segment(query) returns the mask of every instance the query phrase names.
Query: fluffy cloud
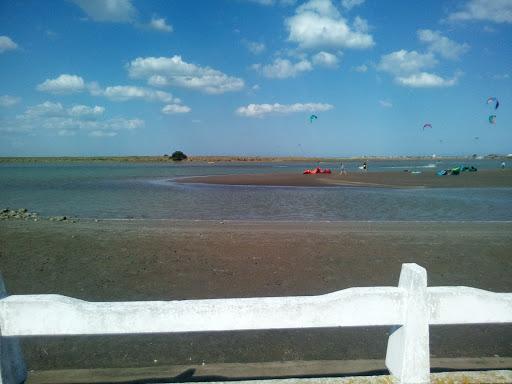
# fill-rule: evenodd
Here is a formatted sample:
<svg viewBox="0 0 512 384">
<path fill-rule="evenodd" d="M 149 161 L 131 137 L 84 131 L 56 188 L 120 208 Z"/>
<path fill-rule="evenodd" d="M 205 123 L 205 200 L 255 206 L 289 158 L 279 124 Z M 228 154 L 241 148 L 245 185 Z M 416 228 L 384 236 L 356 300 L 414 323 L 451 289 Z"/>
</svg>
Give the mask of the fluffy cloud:
<svg viewBox="0 0 512 384">
<path fill-rule="evenodd" d="M 28 107 L 23 114 L 24 117 L 43 117 L 41 116 L 49 117 L 64 116 L 85 118 L 90 117 L 98 117 L 104 114 L 105 108 L 101 106 L 90 107 L 85 105 L 74 105 L 67 109 L 63 107 L 61 103 L 46 101 L 46 102 L 33 106 Z"/>
<path fill-rule="evenodd" d="M 327 111 L 333 108 L 333 106 L 329 104 L 317 103 L 304 103 L 306 104 L 299 103 L 287 105 L 276 103 L 274 104 L 250 104 L 246 106 L 240 107 L 236 110 L 236 113 L 241 116 L 248 117 L 262 117 L 269 114 L 285 114 L 303 112 L 316 112 Z"/>
<path fill-rule="evenodd" d="M 3 107 L 10 107 L 15 105 L 20 102 L 21 98 L 13 96 L 7 95 L 4 95 L 0 96 L 0 106 Z"/>
<path fill-rule="evenodd" d="M 432 52 L 423 54 L 413 51 L 400 50 L 386 55 L 381 56 L 377 69 L 394 75 L 394 80 L 397 84 L 408 87 L 422 88 L 433 87 L 448 87 L 456 84 L 459 76 L 457 73 L 452 79 L 444 78 L 434 73 L 425 72 L 424 70 L 436 66 L 438 63 Z"/>
<path fill-rule="evenodd" d="M 207 67 L 203 67 L 183 61 L 181 56 L 176 55 L 172 57 L 140 57 L 128 63 L 126 67 L 131 78 L 140 79 L 146 79 L 149 84 L 155 86 L 175 86 L 198 90 L 210 94 L 219 94 L 234 91 L 238 91 L 244 87 L 244 81 L 240 78 L 229 76 L 217 70 Z"/>
<path fill-rule="evenodd" d="M 175 104 L 168 104 L 163 107 L 161 111 L 165 114 L 176 114 L 187 113 L 191 111 L 191 108 L 187 106 Z"/>
<path fill-rule="evenodd" d="M 69 109 L 68 110 L 69 115 L 77 117 L 88 117 L 86 116 L 95 117 L 100 116 L 104 113 L 105 109 L 104 107 L 98 106 L 91 107 L 84 105 L 75 105 Z"/>
<path fill-rule="evenodd" d="M 336 55 L 323 51 L 321 51 L 312 57 L 312 61 L 314 65 L 322 66 L 330 68 L 335 68 L 338 66 L 339 62 L 338 58 Z"/>
<path fill-rule="evenodd" d="M 410 74 L 428 68 L 434 67 L 438 62 L 432 53 L 421 54 L 415 51 L 407 51 L 402 49 L 382 56 L 377 68 L 382 71 L 388 72 L 395 75 Z"/>
<path fill-rule="evenodd" d="M 364 3 L 366 1 L 364 0 L 342 0 L 341 2 L 343 7 L 348 10 L 352 9 L 352 8 L 360 5 Z"/>
<path fill-rule="evenodd" d="M 437 53 L 441 56 L 447 59 L 454 60 L 459 58 L 462 54 L 466 53 L 469 49 L 469 45 L 465 43 L 460 44 L 446 37 L 441 35 L 440 31 L 434 31 L 427 29 L 423 30 L 418 30 L 418 37 L 420 41 L 428 45 L 428 49 L 432 52 Z"/>
<path fill-rule="evenodd" d="M 294 77 L 303 72 L 311 71 L 314 68 L 308 60 L 303 60 L 297 63 L 293 63 L 286 59 L 276 58 L 273 63 L 267 65 L 255 64 L 251 67 L 261 73 L 266 77 L 271 78 L 285 79 L 284 78 Z"/>
<path fill-rule="evenodd" d="M 379 100 L 379 105 L 385 108 L 389 108 L 393 107 L 393 105 L 391 101 L 387 100 Z"/>
<path fill-rule="evenodd" d="M 119 86 L 109 86 L 97 93 L 113 101 L 143 100 L 148 101 L 157 101 L 166 103 L 175 102 L 180 102 L 180 100 L 173 97 L 170 93 L 162 91 L 145 88 L 143 87 L 117 85 Z"/>
<path fill-rule="evenodd" d="M 99 106 L 76 105 L 66 108 L 60 103 L 56 103 L 47 101 L 40 104 L 28 107 L 23 114 L 16 116 L 15 121 L 0 124 L 0 131 L 15 132 L 34 132 L 43 130 L 47 130 L 61 136 L 72 136 L 79 132 L 84 132 L 90 136 L 105 137 L 109 137 L 117 135 L 119 131 L 128 131 L 138 129 L 145 125 L 144 120 L 136 119 L 115 118 L 105 119 L 103 116 L 105 109 Z"/>
<path fill-rule="evenodd" d="M 62 74 L 54 79 L 47 79 L 42 83 L 37 86 L 37 90 L 57 94 L 62 94 L 80 92 L 85 89 L 85 83 L 82 77 L 74 75 Z"/>
<path fill-rule="evenodd" d="M 18 46 L 10 37 L 6 36 L 0 36 L 0 53 L 2 53 L 11 50 L 15 50 L 19 47 Z"/>
<path fill-rule="evenodd" d="M 48 79 L 37 86 L 37 90 L 58 94 L 63 94 L 83 91 L 86 90 L 93 96 L 101 96 L 113 101 L 122 102 L 132 100 L 140 100 L 152 102 L 156 102 L 180 104 L 181 100 L 173 96 L 171 93 L 144 87 L 125 85 L 116 85 L 103 88 L 96 82 L 92 82 L 86 83 L 80 76 L 63 74 L 55 79 Z M 103 113 L 98 109 L 103 107 L 97 107 L 92 113 Z M 85 109 L 76 109 L 77 113 L 81 112 L 86 114 Z M 91 110 L 87 114 L 91 114 Z"/>
<path fill-rule="evenodd" d="M 123 22 L 133 22 L 137 15 L 137 11 L 133 5 L 131 0 L 71 0 L 77 5 L 94 21 Z"/>
<path fill-rule="evenodd" d="M 369 48 L 374 45 L 373 37 L 364 31 L 360 30 L 352 29 L 334 5 L 331 0 L 310 0 L 297 8 L 295 15 L 285 20 L 285 24 L 289 33 L 288 40 L 297 43 L 300 48 L 308 49 L 323 48 L 353 48 L 360 49 Z M 363 19 L 357 18 L 357 25 L 360 26 L 367 22 Z"/>
<path fill-rule="evenodd" d="M 164 32 L 171 32 L 174 30 L 173 29 L 172 25 L 167 24 L 165 18 L 159 18 L 153 17 L 149 23 L 149 27 L 155 30 L 161 31 Z"/>
<path fill-rule="evenodd" d="M 395 80 L 398 84 L 405 86 L 418 88 L 439 87 L 448 87 L 452 86 L 456 84 L 458 79 L 458 75 L 457 75 L 450 79 L 447 79 L 432 73 L 422 72 L 420 73 L 415 73 L 404 77 L 400 76 L 396 77 Z"/>
<path fill-rule="evenodd" d="M 472 20 L 487 21 L 498 23 L 512 23 L 512 1 L 508 0 L 469 0 L 462 8 L 461 10 L 453 13 L 448 16 L 448 20 L 457 21 L 470 21 Z"/>
<path fill-rule="evenodd" d="M 46 117 L 55 116 L 61 116 L 65 114 L 65 110 L 61 103 L 55 103 L 48 101 L 34 106 L 28 107 L 24 113 L 23 117 L 33 117 L 48 116 Z"/>
</svg>

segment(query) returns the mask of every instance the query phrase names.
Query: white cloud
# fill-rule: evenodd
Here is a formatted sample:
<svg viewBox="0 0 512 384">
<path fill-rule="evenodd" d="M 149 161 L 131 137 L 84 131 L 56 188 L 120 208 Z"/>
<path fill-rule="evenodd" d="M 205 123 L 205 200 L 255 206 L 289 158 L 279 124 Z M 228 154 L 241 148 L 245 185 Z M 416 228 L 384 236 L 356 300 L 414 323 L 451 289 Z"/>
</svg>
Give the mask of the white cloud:
<svg viewBox="0 0 512 384">
<path fill-rule="evenodd" d="M 37 90 L 57 94 L 62 94 L 80 92 L 85 89 L 85 83 L 82 77 L 74 75 L 62 74 L 54 79 L 47 79 L 42 83 L 37 86 Z"/>
<path fill-rule="evenodd" d="M 361 33 L 365 33 L 369 31 L 370 28 L 368 24 L 367 20 L 364 19 L 358 16 L 356 16 L 353 22 L 353 26 L 354 30 Z"/>
<path fill-rule="evenodd" d="M 61 116 L 65 114 L 65 110 L 61 103 L 57 103 L 46 101 L 46 102 L 33 106 L 28 107 L 25 111 L 24 114 L 25 117 L 56 116 Z"/>
<path fill-rule="evenodd" d="M 100 116 L 104 113 L 105 109 L 104 107 L 98 106 L 91 107 L 84 105 L 75 105 L 69 109 L 68 110 L 69 115 L 77 117 L 81 116 L 86 117 L 86 116 L 95 117 Z"/>
<path fill-rule="evenodd" d="M 333 106 L 329 104 L 317 103 L 304 103 L 306 104 L 299 103 L 287 105 L 276 103 L 274 104 L 250 104 L 246 106 L 240 107 L 236 110 L 236 113 L 241 116 L 248 117 L 262 117 L 269 114 L 285 114 L 303 112 L 314 112 L 327 111 L 333 108 Z"/>
<path fill-rule="evenodd" d="M 461 10 L 453 13 L 448 16 L 448 20 L 455 21 L 469 21 L 473 20 L 484 21 L 489 21 L 497 23 L 512 23 L 512 1 L 508 0 L 469 0 L 462 8 Z"/>
<path fill-rule="evenodd" d="M 217 70 L 207 67 L 203 67 L 183 61 L 181 56 L 176 55 L 171 57 L 139 57 L 126 65 L 130 78 L 141 79 L 146 79 L 150 85 L 157 86 L 175 86 L 193 89 L 212 94 L 219 94 L 234 91 L 238 91 L 244 87 L 244 81 L 240 78 L 229 76 Z"/>
<path fill-rule="evenodd" d="M 436 87 L 448 87 L 456 84 L 460 74 L 457 73 L 452 79 L 445 78 L 433 73 L 423 71 L 435 66 L 439 63 L 431 52 L 423 54 L 413 51 L 400 50 L 382 56 L 376 69 L 392 74 L 396 83 L 403 86 L 419 88 Z"/>
<path fill-rule="evenodd" d="M 89 136 L 94 137 L 112 137 L 117 135 L 119 133 L 111 131 L 94 130 L 89 133 Z"/>
<path fill-rule="evenodd" d="M 429 51 L 436 53 L 447 59 L 454 60 L 459 58 L 462 54 L 466 53 L 469 49 L 469 45 L 466 43 L 460 44 L 446 37 L 441 35 L 440 31 L 434 31 L 427 29 L 423 30 L 418 30 L 417 34 L 420 41 L 427 44 Z"/>
<path fill-rule="evenodd" d="M 10 50 L 14 50 L 18 49 L 18 45 L 9 37 L 4 35 L 5 36 L 0 36 L 0 53 L 2 53 Z"/>
<path fill-rule="evenodd" d="M 364 0 L 342 0 L 341 2 L 343 7 L 348 10 L 352 9 L 354 7 L 361 5 L 366 1 Z"/>
<path fill-rule="evenodd" d="M 336 55 L 323 51 L 321 51 L 312 57 L 312 61 L 314 65 L 322 66 L 330 68 L 335 68 L 338 66 L 339 62 L 338 58 Z"/>
<path fill-rule="evenodd" d="M 159 18 L 153 17 L 150 22 L 149 25 L 152 29 L 164 32 L 171 32 L 174 30 L 173 29 L 172 25 L 166 23 L 166 19 L 164 18 Z"/>
<path fill-rule="evenodd" d="M 0 122 L 0 131 L 15 133 L 40 132 L 46 131 L 60 136 L 72 136 L 82 131 L 94 136 L 114 136 L 120 131 L 128 131 L 140 128 L 145 125 L 144 121 L 139 119 L 112 118 L 108 119 L 103 119 L 104 108 L 99 106 L 90 107 L 85 105 L 76 105 L 66 108 L 60 103 L 56 103 L 47 101 L 40 104 L 28 107 L 23 113 L 10 121 Z"/>
<path fill-rule="evenodd" d="M 249 41 L 244 41 L 244 43 L 249 51 L 254 54 L 259 54 L 265 51 L 266 47 L 264 43 L 253 42 Z"/>
<path fill-rule="evenodd" d="M 373 37 L 365 32 L 356 30 L 352 30 L 347 22 L 333 4 L 331 0 L 310 0 L 297 8 L 295 15 L 285 20 L 285 24 L 289 33 L 288 40 L 297 43 L 300 48 L 308 49 L 323 48 L 353 48 L 360 49 L 369 48 L 374 45 Z M 359 18 L 358 24 L 361 25 L 361 19 Z"/>
<path fill-rule="evenodd" d="M 96 82 L 92 82 L 86 83 L 83 78 L 75 75 L 62 74 L 55 79 L 48 79 L 37 86 L 37 90 L 58 94 L 66 94 L 87 90 L 93 96 L 102 96 L 107 98 L 112 101 L 122 101 L 135 100 L 154 101 L 166 103 L 181 103 L 180 99 L 174 97 L 171 93 L 139 86 L 123 85 L 108 86 L 103 88 Z"/>
<path fill-rule="evenodd" d="M 396 75 L 408 74 L 417 72 L 423 69 L 434 67 L 438 62 L 432 53 L 421 54 L 415 51 L 408 51 L 401 49 L 403 50 L 396 51 L 386 55 L 381 56 L 381 60 L 377 67 L 380 70 Z"/>
<path fill-rule="evenodd" d="M 296 63 L 292 63 L 292 62 L 286 59 L 276 58 L 273 63 L 267 65 L 255 64 L 251 67 L 261 73 L 266 77 L 271 78 L 285 79 L 284 78 L 294 77 L 303 72 L 311 71 L 313 67 L 309 61 L 305 60 Z"/>
<path fill-rule="evenodd" d="M 77 118 L 83 118 L 98 117 L 103 115 L 105 108 L 100 106 L 91 107 L 84 105 L 75 105 L 69 108 L 64 108 L 62 103 L 46 101 L 37 105 L 28 107 L 25 111 L 22 117 L 63 117 L 67 116 Z"/>
<path fill-rule="evenodd" d="M 77 5 L 94 21 L 125 22 L 133 22 L 137 16 L 137 11 L 133 5 L 131 0 L 71 0 Z"/>
<path fill-rule="evenodd" d="M 328 16 L 339 17 L 340 13 L 334 5 L 331 0 L 309 0 L 304 3 L 297 8 L 296 13 L 313 12 L 318 14 L 322 16 Z"/>
<path fill-rule="evenodd" d="M 254 3 L 265 6 L 272 6 L 278 4 L 282 6 L 287 6 L 296 4 L 296 0 L 246 0 L 246 1 Z"/>
<path fill-rule="evenodd" d="M 191 111 L 191 108 L 187 106 L 175 104 L 168 104 L 163 107 L 161 111 L 165 114 L 176 114 L 187 113 Z"/>
<path fill-rule="evenodd" d="M 15 105 L 20 102 L 21 98 L 19 97 L 12 96 L 8 95 L 3 95 L 1 96 L 0 97 L 0 106 L 3 107 L 10 107 Z"/>
<path fill-rule="evenodd" d="M 385 108 L 389 108 L 393 107 L 393 105 L 391 101 L 387 100 L 379 100 L 380 107 L 381 106 Z"/>
<path fill-rule="evenodd" d="M 117 118 L 113 118 L 115 119 L 110 119 L 104 122 L 104 128 L 118 131 L 121 130 L 133 130 L 144 127 L 145 123 L 142 119 L 131 119 Z"/>
<path fill-rule="evenodd" d="M 367 72 L 368 68 L 368 66 L 364 64 L 354 67 L 353 68 L 354 71 L 362 73 Z"/>
<path fill-rule="evenodd" d="M 449 87 L 454 85 L 457 83 L 458 77 L 457 75 L 450 79 L 447 79 L 432 73 L 422 72 L 420 73 L 415 73 L 404 77 L 400 76 L 396 77 L 395 80 L 400 85 L 418 88 L 441 87 Z"/>
<path fill-rule="evenodd" d="M 145 88 L 144 87 L 119 85 L 117 86 L 109 86 L 104 89 L 99 91 L 99 94 L 113 101 L 121 101 L 136 100 L 136 99 L 148 101 L 158 101 L 166 103 L 176 102 L 180 102 L 180 100 L 173 97 L 170 93 L 162 91 Z"/>
</svg>

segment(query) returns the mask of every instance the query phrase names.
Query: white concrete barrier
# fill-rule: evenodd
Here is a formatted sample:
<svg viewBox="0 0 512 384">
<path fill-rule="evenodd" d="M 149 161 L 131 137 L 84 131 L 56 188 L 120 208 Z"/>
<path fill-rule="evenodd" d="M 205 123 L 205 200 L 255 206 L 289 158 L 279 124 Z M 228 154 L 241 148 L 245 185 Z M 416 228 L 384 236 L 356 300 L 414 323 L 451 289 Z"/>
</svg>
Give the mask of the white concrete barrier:
<svg viewBox="0 0 512 384">
<path fill-rule="evenodd" d="M 415 264 L 403 264 L 398 287 L 383 287 L 351 288 L 329 294 L 317 296 L 169 301 L 125 302 L 89 302 L 58 295 L 18 295 L 6 296 L 0 299 L 0 384 L 17 384 L 22 382 L 26 372 L 16 338 L 22 336 L 124 334 L 241 330 L 355 326 L 395 326 L 389 340 L 386 359 L 386 364 L 391 373 L 402 383 L 429 383 L 429 325 L 436 324 L 503 323 L 512 321 L 512 293 L 495 293 L 467 287 L 427 287 L 426 270 Z"/>
</svg>

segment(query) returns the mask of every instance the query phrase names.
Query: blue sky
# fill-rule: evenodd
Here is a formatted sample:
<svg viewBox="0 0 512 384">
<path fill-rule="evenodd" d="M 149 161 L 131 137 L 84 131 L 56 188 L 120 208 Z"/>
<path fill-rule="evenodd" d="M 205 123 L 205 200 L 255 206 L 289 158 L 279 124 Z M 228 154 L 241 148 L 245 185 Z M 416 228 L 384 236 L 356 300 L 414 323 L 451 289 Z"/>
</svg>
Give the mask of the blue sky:
<svg viewBox="0 0 512 384">
<path fill-rule="evenodd" d="M 481 0 L 431 1 L 414 4 L 406 0 L 208 0 L 156 1 L 124 0 L 0 1 L 0 156 L 91 155 L 158 155 L 179 149 L 191 155 L 338 156 L 512 153 L 512 0 Z M 497 97 L 501 105 L 496 111 L 485 102 L 489 96 Z M 495 125 L 488 123 L 491 113 L 497 116 Z M 319 116 L 313 123 L 308 122 L 311 114 Z M 432 123 L 432 129 L 421 129 L 425 123 Z"/>
</svg>

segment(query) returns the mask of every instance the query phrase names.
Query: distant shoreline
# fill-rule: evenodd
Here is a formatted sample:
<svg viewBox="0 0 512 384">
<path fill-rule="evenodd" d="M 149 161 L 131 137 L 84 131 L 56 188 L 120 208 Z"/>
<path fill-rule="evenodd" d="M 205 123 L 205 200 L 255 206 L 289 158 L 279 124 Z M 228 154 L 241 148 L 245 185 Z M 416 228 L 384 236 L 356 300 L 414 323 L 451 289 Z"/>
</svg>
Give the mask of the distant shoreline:
<svg viewBox="0 0 512 384">
<path fill-rule="evenodd" d="M 60 157 L 0 157 L 0 163 L 40 163 L 63 162 L 118 162 L 141 163 L 165 163 L 178 164 L 218 162 L 222 163 L 227 162 L 243 163 L 252 162 L 310 162 L 361 161 L 365 159 L 373 161 L 400 161 L 423 160 L 427 161 L 450 160 L 475 160 L 470 156 L 439 156 L 435 157 L 429 156 L 387 156 L 333 157 L 289 157 L 241 156 L 189 156 L 188 160 L 174 162 L 169 156 L 93 156 L 89 157 L 83 156 L 64 156 Z M 506 155 L 489 155 L 484 157 L 484 160 L 501 160 L 512 159 Z"/>
</svg>

